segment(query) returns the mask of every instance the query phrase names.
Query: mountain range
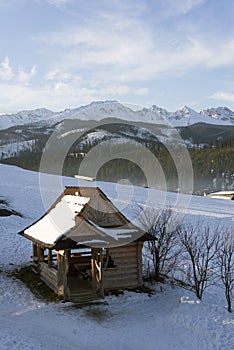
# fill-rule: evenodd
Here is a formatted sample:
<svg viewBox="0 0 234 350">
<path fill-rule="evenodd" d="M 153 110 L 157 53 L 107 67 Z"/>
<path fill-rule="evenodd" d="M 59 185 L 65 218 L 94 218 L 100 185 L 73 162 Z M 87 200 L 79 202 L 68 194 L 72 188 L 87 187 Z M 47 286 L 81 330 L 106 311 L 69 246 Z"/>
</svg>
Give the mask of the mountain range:
<svg viewBox="0 0 234 350">
<path fill-rule="evenodd" d="M 33 110 L 24 110 L 14 114 L 8 114 L 0 115 L 0 159 L 7 159 L 18 156 L 21 153 L 27 151 L 31 152 L 36 147 L 37 151 L 42 152 L 45 145 L 49 137 L 54 131 L 59 132 L 61 138 L 66 142 L 71 135 L 77 130 L 82 130 L 86 135 L 83 143 L 94 144 L 104 139 L 122 138 L 126 138 L 146 144 L 151 144 L 157 140 L 165 144 L 174 143 L 178 142 L 178 132 L 188 148 L 196 146 L 202 147 L 207 144 L 234 139 L 234 112 L 225 107 L 212 108 L 198 112 L 186 106 L 175 112 L 169 112 L 165 109 L 153 105 L 152 107 L 148 108 L 122 104 L 116 101 L 100 101 L 98 102 L 93 102 L 88 105 L 72 109 L 66 109 L 60 112 L 54 112 L 45 108 L 40 108 Z"/>
<path fill-rule="evenodd" d="M 64 164 L 64 174 L 73 176 L 77 172 L 78 166 L 82 161 L 82 157 L 98 144 L 104 145 L 107 140 L 111 140 L 109 149 L 102 148 L 103 154 L 113 152 L 117 144 L 122 153 L 126 155 L 134 148 L 134 152 L 138 152 L 136 145 L 142 145 L 150 149 L 160 160 L 169 179 L 168 184 L 169 188 L 173 190 L 177 188 L 176 172 L 169 151 L 172 147 L 177 151 L 186 145 L 192 158 L 195 177 L 195 190 L 199 191 L 207 188 L 222 189 L 234 183 L 233 172 L 234 112 L 225 107 L 214 108 L 203 110 L 199 113 L 186 106 L 175 112 L 170 112 L 155 105 L 149 108 L 144 108 L 121 104 L 116 101 L 105 101 L 101 102 L 93 102 L 89 105 L 57 112 L 42 108 L 29 111 L 24 110 L 15 114 L 0 115 L 0 162 L 35 170 L 39 169 L 42 153 L 48 148 L 53 155 L 54 163 L 57 156 L 67 149 L 67 154 Z M 107 164 L 100 177 L 103 181 L 107 179 L 116 182 L 115 174 L 119 178 L 127 178 L 134 175 L 134 181 L 145 184 L 145 179 L 135 167 L 123 162 L 119 164 L 117 159 L 115 164 Z M 50 164 L 53 169 L 46 171 L 54 173 L 54 164 Z M 214 180 L 217 184 L 213 186 Z M 222 152 L 219 147 L 223 147 Z"/>
<path fill-rule="evenodd" d="M 165 109 L 159 107 L 155 105 L 149 108 L 141 107 L 138 108 L 122 104 L 116 101 L 100 101 L 98 102 L 93 102 L 88 105 L 72 109 L 65 109 L 64 111 L 54 112 L 45 108 L 40 108 L 33 110 L 24 110 L 14 114 L 6 114 L 0 115 L 0 129 L 3 130 L 18 125 L 32 124 L 36 123 L 45 126 L 45 125 L 50 126 L 68 119 L 77 119 L 85 121 L 92 120 L 100 121 L 100 120 L 108 118 L 117 118 L 122 120 L 155 124 L 168 125 L 175 127 L 187 127 L 199 123 L 203 123 L 212 125 L 229 126 L 234 126 L 234 112 L 226 107 L 221 107 L 208 109 L 197 112 L 189 107 L 185 106 L 174 112 L 169 112 Z"/>
</svg>

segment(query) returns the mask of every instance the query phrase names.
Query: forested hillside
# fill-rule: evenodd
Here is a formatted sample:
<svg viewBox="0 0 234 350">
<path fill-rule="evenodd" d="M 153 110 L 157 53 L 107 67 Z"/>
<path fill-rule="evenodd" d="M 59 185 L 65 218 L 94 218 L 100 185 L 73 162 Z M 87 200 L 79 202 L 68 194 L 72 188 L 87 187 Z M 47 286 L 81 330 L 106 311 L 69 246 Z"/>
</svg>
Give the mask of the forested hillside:
<svg viewBox="0 0 234 350">
<path fill-rule="evenodd" d="M 193 147 L 189 152 L 192 162 L 194 175 L 194 193 L 201 194 L 205 191 L 206 192 L 222 190 L 230 190 L 234 189 L 234 138 L 223 142 L 214 142 L 202 147 L 199 145 Z M 147 180 L 143 170 L 147 165 L 147 160 L 144 153 L 142 156 L 142 166 L 140 167 L 133 162 L 125 159 L 124 153 L 129 156 L 130 151 L 125 143 L 120 147 L 121 157 L 112 159 L 111 147 L 109 150 L 109 161 L 104 164 L 97 172 L 97 180 L 116 182 L 122 179 L 128 179 L 133 185 L 148 186 Z M 167 149 L 160 142 L 153 142 L 146 145 L 155 156 L 162 167 L 167 183 L 167 189 L 171 191 L 178 191 L 178 182 L 176 166 L 172 157 Z M 39 170 L 42 153 L 42 146 L 40 142 L 36 142 L 30 150 L 23 150 L 14 157 L 8 158 L 1 161 L 4 163 L 17 165 L 26 169 L 35 170 Z M 63 174 L 69 176 L 73 176 L 78 173 L 79 166 L 85 156 L 91 148 L 98 144 L 97 140 L 92 143 L 88 142 L 84 143 L 80 147 L 76 145 L 71 148 L 63 164 Z M 56 154 L 53 161 L 56 162 Z M 140 157 L 139 151 L 136 151 Z"/>
</svg>

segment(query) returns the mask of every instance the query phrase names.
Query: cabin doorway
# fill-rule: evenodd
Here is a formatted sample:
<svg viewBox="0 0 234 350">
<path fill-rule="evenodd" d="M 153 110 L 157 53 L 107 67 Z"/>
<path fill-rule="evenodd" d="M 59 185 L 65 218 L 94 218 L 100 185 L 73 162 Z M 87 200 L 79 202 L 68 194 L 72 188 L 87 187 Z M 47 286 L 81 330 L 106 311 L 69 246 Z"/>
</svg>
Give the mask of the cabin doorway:
<svg viewBox="0 0 234 350">
<path fill-rule="evenodd" d="M 77 250 L 72 250 L 70 255 L 69 262 L 69 269 L 67 275 L 67 284 L 70 296 L 74 296 L 73 297 L 86 294 L 100 295 L 101 296 L 103 295 L 102 280 L 102 249 L 90 248 L 83 249 Z"/>
</svg>

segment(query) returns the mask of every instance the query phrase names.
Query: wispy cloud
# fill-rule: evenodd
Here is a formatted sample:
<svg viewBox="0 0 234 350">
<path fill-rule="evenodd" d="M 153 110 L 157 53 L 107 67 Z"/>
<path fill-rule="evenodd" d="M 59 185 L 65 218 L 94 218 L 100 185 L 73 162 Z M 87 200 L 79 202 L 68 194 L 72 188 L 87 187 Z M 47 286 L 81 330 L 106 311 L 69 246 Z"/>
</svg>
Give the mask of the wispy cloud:
<svg viewBox="0 0 234 350">
<path fill-rule="evenodd" d="M 47 0 L 48 3 L 59 7 L 59 6 L 70 3 L 72 0 Z"/>
<path fill-rule="evenodd" d="M 36 72 L 36 65 L 33 66 L 28 72 L 23 68 L 22 67 L 14 69 L 13 68 L 10 62 L 10 59 L 6 56 L 0 65 L 0 80 L 5 83 L 9 82 L 13 82 L 11 83 L 17 82 L 23 84 L 28 84 L 33 76 L 35 76 Z"/>
<path fill-rule="evenodd" d="M 0 79 L 4 81 L 7 81 L 13 78 L 14 75 L 13 72 L 12 68 L 10 64 L 9 57 L 8 59 L 7 55 L 1 63 L 0 70 Z"/>
<path fill-rule="evenodd" d="M 160 0 L 161 3 L 164 10 L 167 15 L 171 16 L 184 15 L 205 2 L 207 0 Z"/>
<path fill-rule="evenodd" d="M 154 27 L 137 17 L 130 18 L 124 13 L 112 14 L 101 12 L 94 18 L 81 20 L 79 24 L 61 32 L 54 32 L 37 38 L 56 58 L 56 66 L 51 67 L 44 75 L 44 82 L 52 106 L 53 94 L 67 106 L 74 100 L 79 100 L 83 103 L 98 99 L 126 99 L 131 96 L 132 101 L 137 101 L 137 97 L 146 96 L 151 93 L 149 85 L 165 78 L 174 79 L 197 69 L 204 71 L 210 71 L 220 67 L 234 66 L 234 47 L 232 37 L 220 40 L 217 38 L 212 41 L 203 36 L 199 32 L 183 33 L 163 31 L 161 27 Z M 195 6 L 195 1 L 189 4 Z"/>
<path fill-rule="evenodd" d="M 18 73 L 18 77 L 17 77 L 20 83 L 26 84 L 29 83 L 33 76 L 35 76 L 36 70 L 36 66 L 34 65 L 29 72 L 27 72 L 22 68 L 19 69 Z"/>
<path fill-rule="evenodd" d="M 30 57 L 22 51 L 20 56 L 14 56 L 14 66 L 11 54 L 5 49 L 9 56 L 0 63 L 0 83 L 11 86 L 16 102 L 20 95 L 23 101 L 45 104 L 51 108 L 58 108 L 75 104 L 89 102 L 94 99 L 131 99 L 133 103 L 138 100 L 152 100 L 162 90 L 162 96 L 170 95 L 173 88 L 171 82 L 178 87 L 176 79 L 181 82 L 180 91 L 180 97 L 189 90 L 188 86 L 192 86 L 192 80 L 185 79 L 189 75 L 190 79 L 196 75 L 195 80 L 198 86 L 197 76 L 205 74 L 209 76 L 217 71 L 233 69 L 234 63 L 234 33 L 232 28 L 222 27 L 222 16 L 218 22 L 222 29 L 216 31 L 216 13 L 208 0 L 157 0 L 157 2 L 136 0 L 129 1 L 121 0 L 87 0 L 83 3 L 77 0 L 33 0 L 36 12 L 43 2 L 42 10 L 50 14 L 46 26 L 38 30 L 35 26 L 34 31 L 30 31 L 30 44 L 37 48 Z M 217 91 L 222 90 L 224 85 L 215 85 L 211 91 Z M 231 93 L 221 98 L 231 101 Z M 3 90 L 2 101 L 9 102 Z M 55 6 L 60 8 L 64 11 L 61 18 L 61 11 L 57 11 Z M 208 21 L 212 11 L 212 24 Z M 188 98 L 191 102 L 194 98 L 191 94 Z M 212 85 L 208 78 L 205 84 Z M 63 26 L 58 27 L 64 17 Z M 25 0 L 11 0 L 20 1 L 25 5 Z M 167 92 L 163 91 L 163 83 L 166 88 Z M 200 99 L 209 94 L 205 92 Z M 24 37 L 25 43 L 29 39 Z M 166 102 L 166 97 L 161 98 Z M 183 104 L 184 100 L 177 103 Z"/>
<path fill-rule="evenodd" d="M 226 102 L 234 102 L 234 94 L 233 92 L 229 92 L 219 91 L 221 92 L 216 92 L 208 97 L 211 99 L 218 100 Z"/>
<path fill-rule="evenodd" d="M 174 33 L 166 33 L 156 29 L 153 30 L 139 20 L 122 17 L 116 17 L 113 15 L 102 21 L 99 19 L 86 26 L 82 25 L 74 27 L 66 31 L 53 33 L 44 37 L 40 38 L 43 42 L 64 52 L 60 57 L 58 63 L 58 69 L 62 71 L 66 67 L 67 71 L 75 72 L 80 75 L 82 70 L 94 71 L 96 68 L 95 76 L 121 80 L 122 81 L 133 81 L 148 80 L 159 77 L 161 75 L 180 74 L 196 67 L 213 69 L 217 67 L 230 66 L 234 66 L 234 41 L 232 38 L 224 40 L 216 40 L 212 42 L 198 35 L 181 35 L 177 38 Z"/>
</svg>

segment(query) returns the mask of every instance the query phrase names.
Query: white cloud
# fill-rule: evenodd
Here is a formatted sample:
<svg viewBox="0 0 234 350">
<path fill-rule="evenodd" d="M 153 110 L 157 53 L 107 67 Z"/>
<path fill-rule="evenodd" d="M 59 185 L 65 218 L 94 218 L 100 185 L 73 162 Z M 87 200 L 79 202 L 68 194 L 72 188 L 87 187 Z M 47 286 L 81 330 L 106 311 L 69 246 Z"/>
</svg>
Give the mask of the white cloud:
<svg viewBox="0 0 234 350">
<path fill-rule="evenodd" d="M 26 84 L 30 82 L 31 78 L 35 75 L 36 71 L 36 67 L 35 65 L 31 68 L 29 72 L 27 72 L 22 68 L 18 68 L 18 74 L 15 73 L 13 72 L 17 70 L 15 68 L 13 71 L 13 68 L 10 63 L 8 56 L 6 56 L 0 65 L 0 80 L 4 81 L 2 82 L 16 81 L 22 84 Z"/>
<path fill-rule="evenodd" d="M 196 7 L 204 3 L 207 0 L 160 0 L 162 4 L 166 14 L 170 16 L 183 15 L 185 15 Z"/>
<path fill-rule="evenodd" d="M 210 99 L 212 99 L 228 102 L 234 102 L 234 93 L 230 92 L 225 92 L 219 91 L 221 92 L 217 92 L 209 96 Z"/>
<path fill-rule="evenodd" d="M 70 0 L 47 0 L 48 3 L 56 6 L 60 6 L 68 3 L 72 1 Z"/>
<path fill-rule="evenodd" d="M 62 110 L 68 107 L 76 107 L 82 104 L 87 104 L 94 100 L 123 99 L 130 101 L 133 97 L 143 96 L 148 93 L 148 88 L 138 88 L 125 84 L 111 84 L 94 86 L 83 83 L 78 80 L 74 80 L 69 83 L 59 82 L 41 86 L 39 84 L 37 87 L 25 84 L 0 84 L 0 112 L 13 112 L 25 109 L 32 109 L 43 106 L 56 111 Z"/>
<path fill-rule="evenodd" d="M 4 81 L 11 80 L 13 78 L 14 74 L 12 68 L 10 64 L 9 57 L 8 59 L 7 55 L 1 63 L 0 72 L 0 79 Z"/>
<path fill-rule="evenodd" d="M 30 82 L 31 78 L 35 75 L 36 71 L 36 66 L 34 65 L 29 72 L 25 72 L 25 70 L 21 68 L 19 69 L 18 73 L 18 77 L 17 77 L 19 82 L 23 84 L 26 84 Z"/>
<path fill-rule="evenodd" d="M 47 79 L 51 80 L 55 79 L 66 82 L 74 75 L 82 77 L 85 73 L 85 79 L 94 79 L 100 83 L 120 82 L 124 83 L 135 81 L 144 81 L 156 79 L 162 75 L 178 75 L 195 68 L 210 69 L 226 66 L 232 66 L 234 62 L 234 39 L 213 39 L 213 42 L 199 34 L 187 35 L 175 32 L 167 32 L 151 27 L 137 18 L 132 19 L 122 14 L 102 14 L 96 18 L 65 31 L 52 33 L 39 39 L 44 43 L 51 46 L 54 51 L 58 50 L 57 69 L 47 73 Z M 200 4 L 202 0 L 181 1 L 187 9 Z M 66 73 L 62 73 L 66 67 Z"/>
<path fill-rule="evenodd" d="M 69 90 L 69 85 L 62 82 L 59 82 L 55 84 L 54 89 L 56 91 L 60 91 L 65 92 L 63 91 Z"/>
<path fill-rule="evenodd" d="M 44 75 L 44 79 L 50 81 L 54 81 L 52 80 L 58 81 L 63 80 L 61 81 L 66 81 L 72 78 L 72 74 L 68 72 L 66 72 L 57 68 L 53 68 L 53 69 L 49 71 Z"/>
<path fill-rule="evenodd" d="M 187 72 L 196 72 L 196 68 L 205 72 L 224 67 L 234 67 L 234 40 L 231 32 L 225 38 L 209 33 L 204 35 L 194 21 L 184 27 L 185 21 L 176 22 L 174 18 L 169 20 L 162 17 L 160 12 L 154 18 L 150 16 L 146 19 L 150 6 L 144 5 L 148 9 L 140 8 L 140 1 L 127 2 L 123 0 L 117 0 L 110 2 L 106 0 L 101 0 L 99 5 L 93 0 L 88 0 L 84 12 L 73 4 L 70 8 L 77 11 L 73 16 L 70 22 L 59 31 L 41 34 L 33 38 L 36 43 L 41 60 L 37 65 L 40 76 L 36 75 L 36 68 L 12 68 L 7 56 L 0 66 L 0 78 L 6 82 L 11 83 L 15 96 L 16 105 L 19 105 L 18 95 L 27 106 L 30 100 L 31 105 L 39 103 L 55 109 L 77 105 L 99 99 L 121 98 L 126 99 L 130 96 L 139 100 L 144 96 L 150 95 L 151 89 L 160 90 L 158 83 L 159 77 L 164 85 L 164 77 L 173 79 Z M 168 11 L 173 10 L 175 14 L 185 14 L 205 2 L 201 0 L 158 0 L 158 4 L 163 3 L 168 5 Z M 46 0 L 52 4 L 58 6 L 68 3 L 68 0 Z M 139 4 L 133 16 L 131 7 L 133 3 Z M 88 6 L 91 2 L 94 6 L 89 11 Z M 119 9 L 113 13 L 113 7 L 117 8 L 119 4 Z M 33 91 L 33 86 L 28 86 L 30 82 L 35 83 Z M 102 5 L 104 2 L 106 7 L 104 12 Z"/>
</svg>

